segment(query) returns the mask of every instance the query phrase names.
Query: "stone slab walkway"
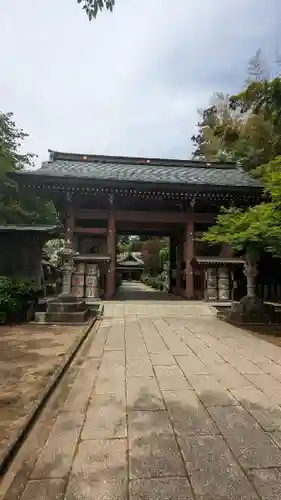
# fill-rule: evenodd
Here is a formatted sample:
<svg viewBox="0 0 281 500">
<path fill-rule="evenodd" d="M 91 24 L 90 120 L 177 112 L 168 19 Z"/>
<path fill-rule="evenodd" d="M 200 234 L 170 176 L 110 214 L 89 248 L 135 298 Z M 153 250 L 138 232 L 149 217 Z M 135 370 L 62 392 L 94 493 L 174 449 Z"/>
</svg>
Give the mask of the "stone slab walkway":
<svg viewBox="0 0 281 500">
<path fill-rule="evenodd" d="M 82 361 L 79 372 L 73 382 L 68 397 L 52 427 L 48 440 L 36 459 L 21 500 L 122 500 L 212 500 L 219 499 L 242 500 L 281 499 L 281 352 L 280 348 L 239 329 L 220 322 L 206 304 L 171 300 L 164 296 L 148 302 L 141 299 L 143 288 L 139 289 L 139 299 L 129 300 L 130 284 L 120 300 L 105 303 L 105 316 Z"/>
</svg>

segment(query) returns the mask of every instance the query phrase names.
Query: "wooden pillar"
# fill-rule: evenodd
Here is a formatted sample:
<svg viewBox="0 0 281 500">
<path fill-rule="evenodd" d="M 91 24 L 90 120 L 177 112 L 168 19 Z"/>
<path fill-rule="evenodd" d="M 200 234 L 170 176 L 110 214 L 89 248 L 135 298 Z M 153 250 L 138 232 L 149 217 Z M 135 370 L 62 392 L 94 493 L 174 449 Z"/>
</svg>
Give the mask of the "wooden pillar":
<svg viewBox="0 0 281 500">
<path fill-rule="evenodd" d="M 176 295 L 180 296 L 181 294 L 180 286 L 181 274 L 181 265 L 182 257 L 181 244 L 179 235 L 177 235 L 176 250 Z"/>
<path fill-rule="evenodd" d="M 110 299 L 114 296 L 116 289 L 116 229 L 114 212 L 110 210 L 108 222 L 107 243 L 107 252 L 110 257 L 110 262 L 106 278 L 106 299 Z"/>
<path fill-rule="evenodd" d="M 65 217 L 65 234 L 67 234 L 71 242 L 72 242 L 73 238 L 73 234 L 75 223 L 74 210 L 71 199 L 71 195 L 67 196 L 66 204 Z"/>
<path fill-rule="evenodd" d="M 193 268 L 191 264 L 192 259 L 195 257 L 194 252 L 194 223 L 192 219 L 187 222 L 185 234 L 185 255 L 186 281 L 186 288 L 185 292 L 186 298 L 190 299 L 194 299 L 194 279 Z"/>
<path fill-rule="evenodd" d="M 176 242 L 176 238 L 174 233 L 170 238 L 170 292 L 175 293 L 176 291 Z"/>
</svg>

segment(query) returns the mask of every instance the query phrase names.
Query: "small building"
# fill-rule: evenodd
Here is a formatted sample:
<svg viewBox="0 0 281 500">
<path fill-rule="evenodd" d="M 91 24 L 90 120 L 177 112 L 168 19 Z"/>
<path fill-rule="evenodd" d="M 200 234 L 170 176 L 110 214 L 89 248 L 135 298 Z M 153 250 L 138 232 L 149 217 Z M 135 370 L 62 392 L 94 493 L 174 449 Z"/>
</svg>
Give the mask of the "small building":
<svg viewBox="0 0 281 500">
<path fill-rule="evenodd" d="M 44 245 L 49 239 L 57 237 L 59 230 L 56 225 L 36 225 L 32 226 L 24 225 L 0 225 L 0 276 L 7 276 L 24 280 L 36 282 L 38 284 L 42 284 L 42 250 Z"/>
<path fill-rule="evenodd" d="M 116 267 L 117 271 L 121 276 L 122 280 L 130 280 L 128 281 L 134 280 L 139 281 L 144 270 L 144 262 L 141 256 L 141 252 L 126 252 L 121 255 L 117 255 L 117 265 Z"/>
</svg>

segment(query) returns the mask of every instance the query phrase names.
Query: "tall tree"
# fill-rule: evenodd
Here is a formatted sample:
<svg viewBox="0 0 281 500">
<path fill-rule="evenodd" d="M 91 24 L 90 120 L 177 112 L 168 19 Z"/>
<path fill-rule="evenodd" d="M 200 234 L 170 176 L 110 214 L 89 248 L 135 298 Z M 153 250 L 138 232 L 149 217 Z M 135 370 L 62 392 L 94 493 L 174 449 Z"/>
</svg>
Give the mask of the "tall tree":
<svg viewBox="0 0 281 500">
<path fill-rule="evenodd" d="M 8 224 L 27 223 L 27 224 L 42 223 L 55 223 L 57 220 L 56 212 L 52 202 L 44 202 L 39 197 L 22 195 L 18 192 L 16 183 L 10 180 L 7 174 L 15 170 L 22 170 L 23 168 L 32 166 L 34 155 L 30 153 L 22 153 L 21 148 L 23 142 L 27 135 L 22 129 L 19 129 L 13 119 L 13 114 L 0 112 L 0 222 Z"/>
<path fill-rule="evenodd" d="M 211 99 L 210 106 L 206 109 L 198 109 L 200 119 L 198 123 L 198 134 L 192 137 L 192 141 L 195 147 L 193 155 L 194 159 L 201 159 L 209 161 L 220 161 L 233 160 L 233 145 L 237 140 L 239 136 L 239 132 L 241 125 L 241 120 L 237 112 L 231 110 L 230 105 L 229 95 L 221 93 L 215 93 Z"/>
<path fill-rule="evenodd" d="M 281 157 L 280 155 L 266 165 L 260 166 L 259 170 L 265 185 L 265 194 L 270 196 L 270 201 L 249 208 L 245 211 L 232 207 L 227 210 L 223 209 L 221 214 L 217 218 L 216 225 L 212 226 L 208 230 L 203 236 L 202 240 L 214 244 L 224 244 L 231 245 L 233 249 L 242 253 L 245 255 L 248 269 L 255 264 L 257 257 L 262 251 L 266 251 L 276 256 L 281 257 Z M 249 285 L 249 289 L 254 289 L 253 280 L 253 274 L 247 274 L 246 268 L 246 274 Z"/>
</svg>

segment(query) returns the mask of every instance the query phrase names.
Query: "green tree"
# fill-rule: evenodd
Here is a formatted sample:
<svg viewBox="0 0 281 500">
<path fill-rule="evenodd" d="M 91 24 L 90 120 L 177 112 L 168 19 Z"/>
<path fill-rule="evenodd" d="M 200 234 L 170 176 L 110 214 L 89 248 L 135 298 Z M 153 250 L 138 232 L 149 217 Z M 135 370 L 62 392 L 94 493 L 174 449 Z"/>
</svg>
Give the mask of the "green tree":
<svg viewBox="0 0 281 500">
<path fill-rule="evenodd" d="M 56 223 L 57 219 L 56 211 L 52 202 L 43 202 L 39 197 L 21 194 L 18 192 L 16 183 L 10 180 L 8 176 L 10 172 L 32 166 L 34 155 L 30 153 L 22 153 L 21 149 L 23 141 L 28 135 L 17 127 L 13 119 L 13 114 L 0 112 L 0 223 L 5 224 L 13 224 Z"/>
<path fill-rule="evenodd" d="M 274 67 L 275 74 L 271 77 L 268 72 L 260 49 L 249 62 L 248 75 L 245 88 L 236 95 L 230 96 L 219 93 L 214 94 L 209 107 L 205 110 L 199 110 L 200 118 L 198 125 L 198 133 L 191 138 L 196 149 L 193 154 L 194 158 L 206 160 L 229 161 L 239 162 L 247 170 L 251 170 L 259 165 L 267 163 L 281 153 L 281 78 Z M 280 58 L 275 62 L 280 66 Z"/>
<path fill-rule="evenodd" d="M 94 19 L 97 17 L 98 13 L 104 10 L 104 9 L 108 10 L 112 12 L 113 9 L 115 4 L 115 0 L 77 0 L 77 3 L 82 5 L 83 11 L 84 9 L 90 21 L 94 18 Z"/>
<path fill-rule="evenodd" d="M 269 200 L 248 209 L 244 211 L 234 207 L 227 209 L 223 209 L 221 214 L 217 218 L 216 224 L 208 229 L 208 231 L 203 235 L 202 240 L 214 244 L 224 244 L 231 245 L 234 250 L 244 254 L 246 262 L 246 273 L 248 285 L 248 289 L 254 290 L 254 273 L 250 271 L 253 270 L 259 255 L 263 251 L 269 252 L 276 256 L 281 257 L 281 156 L 279 156 L 267 164 L 259 167 L 259 171 L 265 186 L 265 194 Z"/>
</svg>

